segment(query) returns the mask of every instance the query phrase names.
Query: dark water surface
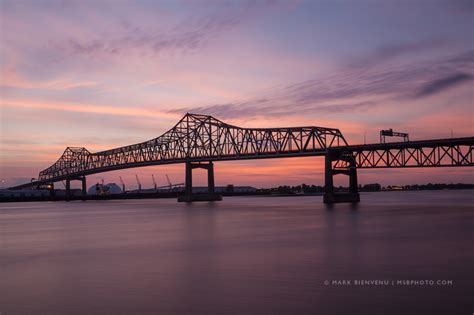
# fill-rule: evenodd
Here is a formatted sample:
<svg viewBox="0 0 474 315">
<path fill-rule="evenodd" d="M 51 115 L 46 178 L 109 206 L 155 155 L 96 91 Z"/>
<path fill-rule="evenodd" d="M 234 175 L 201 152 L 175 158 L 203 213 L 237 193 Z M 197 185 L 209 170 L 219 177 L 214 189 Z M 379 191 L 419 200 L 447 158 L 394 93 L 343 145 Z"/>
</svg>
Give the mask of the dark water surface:
<svg viewBox="0 0 474 315">
<path fill-rule="evenodd" d="M 474 226 L 473 191 L 438 191 L 434 192 L 394 192 L 361 194 L 362 202 L 356 207 L 340 203 L 329 209 L 322 204 L 322 197 L 226 197 L 222 202 L 186 204 L 177 203 L 175 199 L 18 203 L 0 204 L 0 314 L 185 314 L 189 313 L 222 314 L 473 314 L 474 288 Z M 397 284 L 397 280 L 435 280 L 435 285 Z M 381 284 L 354 285 L 354 280 L 382 280 Z M 332 280 L 350 280 L 352 285 L 336 285 Z M 449 280 L 452 284 L 438 285 L 436 280 Z"/>
</svg>

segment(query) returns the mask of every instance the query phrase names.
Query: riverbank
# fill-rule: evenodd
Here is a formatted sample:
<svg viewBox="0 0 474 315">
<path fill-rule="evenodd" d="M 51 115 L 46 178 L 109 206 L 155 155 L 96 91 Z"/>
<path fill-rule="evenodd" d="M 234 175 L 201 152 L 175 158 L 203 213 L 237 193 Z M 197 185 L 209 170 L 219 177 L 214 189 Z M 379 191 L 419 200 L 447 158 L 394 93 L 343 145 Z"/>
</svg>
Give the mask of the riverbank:
<svg viewBox="0 0 474 315">
<path fill-rule="evenodd" d="M 156 199 L 177 198 L 183 194 L 183 192 L 154 192 L 140 193 L 130 192 L 117 194 L 101 195 L 89 195 L 83 196 L 79 194 L 74 194 L 67 198 L 66 197 L 63 190 L 59 190 L 60 193 L 50 194 L 46 194 L 35 196 L 0 196 L 0 203 L 5 202 L 27 202 L 50 201 L 71 201 L 104 200 L 116 200 L 139 199 Z M 269 189 L 262 189 L 254 192 L 224 192 L 220 193 L 223 197 L 236 196 L 255 196 L 278 197 L 318 196 L 324 195 L 324 192 L 304 193 L 300 192 L 284 191 L 281 192 Z M 384 192 L 425 191 L 429 191 L 431 190 L 405 189 L 383 189 L 385 190 L 374 191 L 360 190 L 360 192 Z M 470 190 L 474 189 L 466 186 L 468 188 L 442 189 L 430 189 L 433 190 Z M 344 192 L 344 189 L 338 190 L 338 192 Z"/>
</svg>

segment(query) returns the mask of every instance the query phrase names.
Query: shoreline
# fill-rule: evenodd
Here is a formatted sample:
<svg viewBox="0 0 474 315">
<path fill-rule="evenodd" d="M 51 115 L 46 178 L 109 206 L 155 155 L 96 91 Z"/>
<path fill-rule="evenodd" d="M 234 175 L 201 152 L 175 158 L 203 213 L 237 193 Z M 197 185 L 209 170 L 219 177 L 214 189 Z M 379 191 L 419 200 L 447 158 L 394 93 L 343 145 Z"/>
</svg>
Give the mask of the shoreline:
<svg viewBox="0 0 474 315">
<path fill-rule="evenodd" d="M 0 203 L 23 202 L 35 202 L 42 201 L 46 202 L 63 201 L 77 201 L 100 200 L 115 200 L 138 199 L 162 199 L 177 198 L 183 194 L 180 192 L 173 192 L 165 193 L 162 192 L 158 193 L 132 193 L 104 195 L 70 196 L 72 197 L 67 198 L 63 195 L 57 196 L 27 196 L 21 197 L 17 196 L 11 197 L 4 197 L 0 198 Z M 276 197 L 300 197 L 319 196 L 323 196 L 324 192 L 308 193 L 275 193 L 264 191 L 265 192 L 243 193 L 221 193 L 222 197 L 237 196 L 253 196 Z M 390 190 L 371 191 L 361 190 L 360 193 L 371 192 L 404 192 L 413 191 L 417 192 L 428 191 L 441 191 L 439 190 L 447 191 L 470 190 L 474 189 L 474 188 L 460 188 L 458 189 L 422 189 Z"/>
</svg>

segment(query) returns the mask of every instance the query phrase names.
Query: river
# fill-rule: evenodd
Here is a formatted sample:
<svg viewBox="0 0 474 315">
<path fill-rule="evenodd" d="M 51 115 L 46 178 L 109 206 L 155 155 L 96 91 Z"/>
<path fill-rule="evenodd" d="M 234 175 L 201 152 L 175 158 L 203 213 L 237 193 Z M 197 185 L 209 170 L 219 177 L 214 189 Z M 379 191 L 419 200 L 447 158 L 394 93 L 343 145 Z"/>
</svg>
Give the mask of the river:
<svg viewBox="0 0 474 315">
<path fill-rule="evenodd" d="M 275 197 L 225 197 L 222 202 L 184 204 L 172 199 L 6 203 L 0 204 L 0 311 L 2 315 L 25 314 L 269 314 L 472 314 L 474 297 L 474 191 L 461 191 L 385 192 L 361 194 L 361 203 L 355 206 L 349 204 L 323 205 L 321 196 Z"/>
</svg>

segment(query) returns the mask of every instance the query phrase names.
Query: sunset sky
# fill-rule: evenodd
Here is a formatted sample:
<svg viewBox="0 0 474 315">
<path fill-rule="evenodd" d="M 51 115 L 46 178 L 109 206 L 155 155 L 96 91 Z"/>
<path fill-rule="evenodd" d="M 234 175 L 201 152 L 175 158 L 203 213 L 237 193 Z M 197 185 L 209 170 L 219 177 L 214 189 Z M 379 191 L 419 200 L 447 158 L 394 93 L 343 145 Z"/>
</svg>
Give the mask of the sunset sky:
<svg viewBox="0 0 474 315">
<path fill-rule="evenodd" d="M 0 177 L 8 186 L 25 182 L 56 161 L 67 146 L 84 146 L 92 152 L 144 141 L 158 136 L 171 127 L 187 112 L 210 114 L 224 121 L 241 126 L 264 127 L 311 125 L 340 128 L 350 144 L 369 142 L 378 142 L 379 130 L 389 128 L 410 133 L 410 139 L 473 136 L 474 38 L 474 1 L 433 0 L 397 1 L 193 1 L 15 1 L 0 0 Z M 216 183 L 268 187 L 283 184 L 323 184 L 323 158 L 305 158 L 216 163 Z M 403 184 L 436 182 L 474 182 L 471 168 L 446 168 L 440 169 L 382 170 L 359 170 L 359 183 Z M 118 182 L 120 174 L 131 189 L 137 186 L 134 177 L 137 173 L 146 187 L 151 186 L 151 174 L 155 174 L 160 186 L 166 184 L 165 173 L 175 182 L 184 182 L 184 165 L 167 165 L 119 171 L 88 176 L 89 185 L 103 178 L 107 182 Z M 204 172 L 199 172 L 195 184 L 204 184 Z"/>
</svg>

